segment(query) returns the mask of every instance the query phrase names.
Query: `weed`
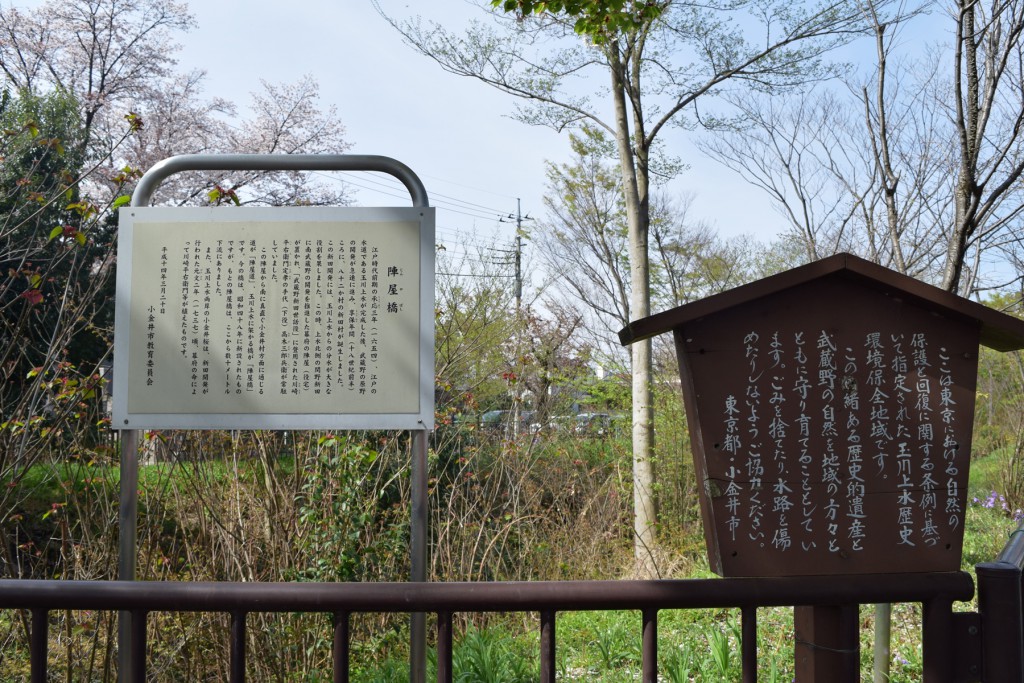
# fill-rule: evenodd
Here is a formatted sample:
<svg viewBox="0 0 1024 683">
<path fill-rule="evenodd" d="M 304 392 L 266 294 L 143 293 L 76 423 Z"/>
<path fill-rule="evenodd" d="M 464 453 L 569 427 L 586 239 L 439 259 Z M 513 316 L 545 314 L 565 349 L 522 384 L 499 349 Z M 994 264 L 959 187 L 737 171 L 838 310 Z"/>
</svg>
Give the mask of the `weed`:
<svg viewBox="0 0 1024 683">
<path fill-rule="evenodd" d="M 374 666 L 368 671 L 363 671 L 361 675 L 353 676 L 353 680 L 363 683 L 402 683 L 409 680 L 409 666 L 407 661 L 401 660 L 394 658 L 390 658 L 385 660 Z"/>
<path fill-rule="evenodd" d="M 687 641 L 670 650 L 662 657 L 660 669 L 669 683 L 689 683 L 692 674 L 700 678 L 701 668 L 696 659 L 692 643 Z"/>
<path fill-rule="evenodd" d="M 725 630 L 714 628 L 709 632 L 708 639 L 713 662 L 718 673 L 724 678 L 728 679 L 731 673 L 732 665 L 732 647 L 730 642 L 729 635 Z"/>
<path fill-rule="evenodd" d="M 528 683 L 536 678 L 526 659 L 515 652 L 512 639 L 508 634 L 497 630 L 483 630 L 471 629 L 463 638 L 453 653 L 453 671 L 455 680 L 467 683 Z"/>
<path fill-rule="evenodd" d="M 594 643 L 601 657 L 601 662 L 603 670 L 610 670 L 618 668 L 628 661 L 635 658 L 635 639 L 628 638 L 622 623 L 616 622 L 598 631 L 598 636 Z"/>
<path fill-rule="evenodd" d="M 769 664 L 767 675 L 765 679 L 765 683 L 780 683 L 783 679 L 778 667 L 777 663 L 773 658 Z"/>
</svg>

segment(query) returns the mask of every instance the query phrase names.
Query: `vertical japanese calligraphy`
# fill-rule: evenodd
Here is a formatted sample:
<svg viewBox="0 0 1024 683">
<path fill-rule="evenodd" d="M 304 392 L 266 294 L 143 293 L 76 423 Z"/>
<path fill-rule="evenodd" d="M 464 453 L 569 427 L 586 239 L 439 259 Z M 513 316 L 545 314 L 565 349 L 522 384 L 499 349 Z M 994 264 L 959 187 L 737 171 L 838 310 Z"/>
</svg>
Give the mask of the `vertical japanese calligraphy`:
<svg viewBox="0 0 1024 683">
<path fill-rule="evenodd" d="M 803 330 L 787 335 L 777 331 L 750 331 L 741 338 L 747 378 L 741 398 L 734 394 L 726 394 L 721 408 L 723 436 L 726 525 L 731 540 L 741 534 L 778 552 L 807 552 L 817 547 L 815 529 L 823 529 L 826 552 L 861 552 L 872 543 L 912 546 L 937 543 L 939 499 L 934 474 L 935 421 L 939 425 L 945 489 L 941 522 L 955 528 L 962 520 L 961 498 L 957 489 L 957 419 L 951 389 L 955 382 L 946 349 L 924 333 L 884 335 L 873 331 L 840 349 L 835 334 L 825 330 Z M 896 502 L 892 519 L 874 519 L 869 529 L 864 509 L 867 491 L 889 490 Z M 767 437 L 771 458 L 770 484 L 771 537 L 761 527 L 765 511 L 760 497 L 764 485 L 763 436 Z M 872 467 L 865 467 L 862 425 L 866 430 Z M 933 356 L 938 359 L 938 378 L 928 374 Z M 816 352 L 813 361 L 806 351 L 812 338 Z M 809 382 L 809 365 L 816 371 L 815 387 Z M 786 402 L 795 405 L 788 418 L 782 407 Z M 811 410 L 812 392 L 816 394 L 816 410 Z M 789 419 L 796 424 L 791 438 Z"/>
<path fill-rule="evenodd" d="M 118 329 L 129 334 L 127 404 L 133 414 L 419 414 L 423 395 L 421 383 L 423 329 L 421 286 L 423 239 L 419 220 L 357 221 L 235 221 L 226 223 L 139 221 L 131 225 L 131 276 L 122 289 L 131 300 L 129 324 Z"/>
<path fill-rule="evenodd" d="M 764 552 L 782 554 L 836 554 L 848 558 L 867 551 L 895 547 L 934 546 L 962 524 L 962 496 L 959 487 L 959 444 L 966 417 L 958 411 L 953 389 L 959 382 L 951 353 L 934 331 L 840 333 L 835 330 L 809 327 L 804 329 L 748 329 L 736 335 L 735 344 L 743 359 L 732 389 L 721 397 L 717 461 L 707 463 L 709 476 L 722 482 L 717 499 L 723 510 L 723 542 L 749 544 Z"/>
</svg>

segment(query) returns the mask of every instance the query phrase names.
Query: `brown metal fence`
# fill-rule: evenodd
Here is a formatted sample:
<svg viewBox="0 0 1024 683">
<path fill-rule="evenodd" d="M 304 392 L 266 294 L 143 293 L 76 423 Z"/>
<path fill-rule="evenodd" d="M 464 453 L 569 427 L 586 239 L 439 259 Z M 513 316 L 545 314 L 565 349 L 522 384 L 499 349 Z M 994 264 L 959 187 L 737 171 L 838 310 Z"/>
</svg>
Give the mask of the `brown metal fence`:
<svg viewBox="0 0 1024 683">
<path fill-rule="evenodd" d="M 118 582 L 0 580 L 0 608 L 31 611 L 31 681 L 40 683 L 47 679 L 48 615 L 51 610 L 123 610 L 131 613 L 133 638 L 130 670 L 122 680 L 146 681 L 146 615 L 151 612 L 215 612 L 231 614 L 230 681 L 245 681 L 246 614 L 266 612 L 305 612 L 334 614 L 333 680 L 348 681 L 349 619 L 352 613 L 434 613 L 437 617 L 437 681 L 452 681 L 452 617 L 454 613 L 520 612 L 540 614 L 540 681 L 555 682 L 556 613 L 585 610 L 632 610 L 642 612 L 642 680 L 657 682 L 657 632 L 659 611 L 702 608 L 740 608 L 742 615 L 742 681 L 754 682 L 757 674 L 756 627 L 757 607 L 794 605 L 826 610 L 879 602 L 922 603 L 924 679 L 927 683 L 979 680 L 1004 682 L 1022 680 L 1021 631 L 1021 564 L 1000 558 L 999 562 L 978 568 L 990 612 L 987 616 L 952 612 L 952 602 L 970 600 L 975 592 L 972 577 L 966 573 L 916 573 L 868 576 L 632 581 L 473 583 L 395 583 L 381 584 Z M 859 681 L 859 646 L 856 634 L 844 648 L 830 653 L 840 659 L 832 673 L 816 673 L 813 681 Z M 982 679 L 981 652 L 1001 662 Z M 1004 657 L 1006 648 L 1016 646 L 1016 657 Z M 1017 631 L 1008 628 L 1009 622 L 1016 622 Z M 988 581 L 994 571 L 998 580 Z"/>
<path fill-rule="evenodd" d="M 983 680 L 992 683 L 1004 681 L 1018 683 L 1024 680 L 1024 523 L 1010 537 L 996 561 L 977 565 L 979 618 L 977 628 L 981 636 L 978 656 L 982 663 Z"/>
</svg>

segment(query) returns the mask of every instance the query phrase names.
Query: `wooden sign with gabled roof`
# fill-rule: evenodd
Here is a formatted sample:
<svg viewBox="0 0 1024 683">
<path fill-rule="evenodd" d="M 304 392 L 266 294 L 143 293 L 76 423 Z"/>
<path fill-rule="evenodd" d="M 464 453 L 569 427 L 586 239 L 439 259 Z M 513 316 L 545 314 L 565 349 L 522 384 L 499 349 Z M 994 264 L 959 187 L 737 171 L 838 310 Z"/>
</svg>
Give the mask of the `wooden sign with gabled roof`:
<svg viewBox="0 0 1024 683">
<path fill-rule="evenodd" d="M 672 330 L 677 350 L 711 568 L 723 576 L 785 576 L 958 570 L 961 560 L 979 344 L 1003 351 L 1024 348 L 1024 321 L 848 254 L 839 254 L 699 301 L 632 322 L 618 334 L 624 345 Z"/>
</svg>

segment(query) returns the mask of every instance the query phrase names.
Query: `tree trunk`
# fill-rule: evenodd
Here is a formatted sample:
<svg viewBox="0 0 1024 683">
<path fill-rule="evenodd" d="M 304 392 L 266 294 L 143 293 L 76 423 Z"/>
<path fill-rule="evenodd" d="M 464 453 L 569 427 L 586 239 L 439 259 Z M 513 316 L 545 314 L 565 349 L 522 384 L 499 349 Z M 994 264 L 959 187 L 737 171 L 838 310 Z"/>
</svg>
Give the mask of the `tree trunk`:
<svg viewBox="0 0 1024 683">
<path fill-rule="evenodd" d="M 955 92 L 957 99 L 957 125 L 960 141 L 960 164 L 959 175 L 954 193 L 955 210 L 953 224 L 949 240 L 942 284 L 942 288 L 954 293 L 958 291 L 969 238 L 975 230 L 976 180 L 978 157 L 979 96 L 980 78 L 978 70 L 978 42 L 975 33 L 975 3 L 968 0 L 960 0 L 956 37 L 955 58 Z"/>
<path fill-rule="evenodd" d="M 648 339 L 631 345 L 632 381 L 632 427 L 635 572 L 644 579 L 657 576 L 655 549 L 656 510 L 654 492 L 655 479 L 653 461 L 652 341 Z M 625 93 L 625 67 L 617 46 L 613 44 L 608 48 L 614 106 L 617 149 L 621 168 L 628 227 L 631 294 L 629 317 L 634 320 L 650 315 L 649 255 L 648 250 L 649 217 L 646 203 L 641 196 L 640 187 L 646 188 L 647 182 L 638 183 L 636 159 L 633 152 Z"/>
</svg>

